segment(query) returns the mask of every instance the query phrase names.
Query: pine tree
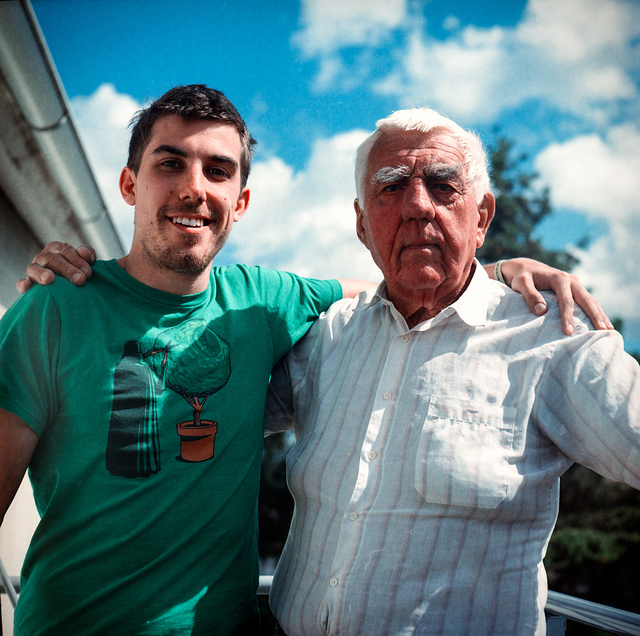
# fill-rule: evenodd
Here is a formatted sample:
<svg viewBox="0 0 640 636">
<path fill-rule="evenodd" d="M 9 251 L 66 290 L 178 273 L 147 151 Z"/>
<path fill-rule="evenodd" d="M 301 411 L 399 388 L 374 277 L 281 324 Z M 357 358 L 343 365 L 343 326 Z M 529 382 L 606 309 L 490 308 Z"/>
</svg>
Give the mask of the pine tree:
<svg viewBox="0 0 640 636">
<path fill-rule="evenodd" d="M 528 157 L 523 154 L 513 158 L 513 142 L 503 137 L 497 137 L 494 148 L 490 149 L 491 165 L 491 179 L 496 202 L 496 212 L 483 246 L 477 253 L 478 258 L 485 263 L 522 256 L 532 258 L 562 270 L 569 271 L 578 263 L 577 259 L 567 251 L 546 249 L 539 240 L 532 237 L 536 228 L 552 211 L 549 188 L 538 189 L 535 187 L 538 176 L 535 172 L 526 172 L 522 167 Z"/>
</svg>

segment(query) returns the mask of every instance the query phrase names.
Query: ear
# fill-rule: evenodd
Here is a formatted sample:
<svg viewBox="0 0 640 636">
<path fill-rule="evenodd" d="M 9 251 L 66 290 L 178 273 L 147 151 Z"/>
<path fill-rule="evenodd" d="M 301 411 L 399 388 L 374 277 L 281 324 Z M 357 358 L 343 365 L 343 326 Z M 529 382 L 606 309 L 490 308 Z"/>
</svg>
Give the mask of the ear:
<svg viewBox="0 0 640 636">
<path fill-rule="evenodd" d="M 130 167 L 126 166 L 121 173 L 119 181 L 119 185 L 121 194 L 126 203 L 132 206 L 135 206 L 136 187 L 137 179 L 133 171 Z"/>
<path fill-rule="evenodd" d="M 235 223 L 240 220 L 246 211 L 248 207 L 250 198 L 250 190 L 245 187 L 241 192 L 238 198 L 234 212 L 233 219 Z"/>
<path fill-rule="evenodd" d="M 476 248 L 480 248 L 483 244 L 487 231 L 494 216 L 495 210 L 495 198 L 491 193 L 487 193 L 478 207 L 478 223 Z"/>
<path fill-rule="evenodd" d="M 354 207 L 356 214 L 356 229 L 357 235 L 360 241 L 367 247 L 366 233 L 364 225 L 364 210 L 360 206 L 358 199 L 354 199 Z"/>
</svg>

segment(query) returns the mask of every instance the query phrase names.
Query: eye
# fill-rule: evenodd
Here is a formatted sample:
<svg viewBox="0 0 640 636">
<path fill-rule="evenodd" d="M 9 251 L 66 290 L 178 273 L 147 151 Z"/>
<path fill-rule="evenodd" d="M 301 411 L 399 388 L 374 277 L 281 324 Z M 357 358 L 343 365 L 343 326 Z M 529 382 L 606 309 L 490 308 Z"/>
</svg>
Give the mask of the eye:
<svg viewBox="0 0 640 636">
<path fill-rule="evenodd" d="M 159 164 L 162 166 L 168 168 L 176 168 L 180 167 L 180 163 L 179 161 L 175 159 L 170 158 L 164 160 Z"/>
<path fill-rule="evenodd" d="M 441 182 L 437 181 L 429 184 L 430 191 L 443 202 L 453 201 L 460 193 L 460 191 L 456 184 L 453 184 L 449 182 Z"/>
<path fill-rule="evenodd" d="M 401 185 L 398 183 L 391 183 L 393 184 L 389 184 L 382 188 L 382 192 L 392 193 L 397 191 L 400 189 Z"/>
<path fill-rule="evenodd" d="M 206 169 L 206 174 L 213 177 L 220 178 L 229 178 L 229 173 L 222 168 L 216 166 L 212 167 Z"/>
</svg>

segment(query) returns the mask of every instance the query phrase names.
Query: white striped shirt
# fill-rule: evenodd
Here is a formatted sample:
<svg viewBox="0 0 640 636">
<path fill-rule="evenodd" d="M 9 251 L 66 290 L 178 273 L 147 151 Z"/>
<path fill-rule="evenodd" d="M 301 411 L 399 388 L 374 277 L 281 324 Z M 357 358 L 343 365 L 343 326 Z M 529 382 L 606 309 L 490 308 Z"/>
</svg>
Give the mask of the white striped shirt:
<svg viewBox="0 0 640 636">
<path fill-rule="evenodd" d="M 521 295 L 494 281 L 478 266 L 468 289 L 456 303 L 411 330 L 384 294 L 384 288 L 333 305 L 274 372 L 267 414 L 269 431 L 290 428 L 292 414 L 297 443 L 287 457 L 287 479 L 296 504 L 289 536 L 274 578 L 270 604 L 281 626 L 290 636 L 447 634 L 458 636 L 543 634 L 547 585 L 542 561 L 557 514 L 559 478 L 575 460 L 606 476 L 640 488 L 640 372 L 637 363 L 623 351 L 622 338 L 615 332 L 591 331 L 580 313 L 573 337 L 562 334 L 556 300 L 548 296 L 549 310 L 543 318 L 531 314 Z"/>
</svg>

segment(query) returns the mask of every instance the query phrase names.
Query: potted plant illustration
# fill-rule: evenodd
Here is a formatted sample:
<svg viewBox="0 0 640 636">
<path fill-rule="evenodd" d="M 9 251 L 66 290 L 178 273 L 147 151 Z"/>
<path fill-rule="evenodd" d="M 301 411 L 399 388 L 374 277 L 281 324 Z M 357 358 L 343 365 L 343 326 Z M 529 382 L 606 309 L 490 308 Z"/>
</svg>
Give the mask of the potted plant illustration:
<svg viewBox="0 0 640 636">
<path fill-rule="evenodd" d="M 181 441 L 181 450 L 180 459 L 191 462 L 204 461 L 213 458 L 217 421 L 202 419 L 202 409 L 208 397 L 223 388 L 231 376 L 230 353 L 229 344 L 209 327 L 208 323 L 202 320 L 190 320 L 176 327 L 162 332 L 156 339 L 155 349 L 170 349 L 166 359 L 163 377 L 166 387 L 181 395 L 193 409 L 193 416 L 191 420 L 177 423 L 177 431 Z M 154 358 L 151 362 L 156 373 L 160 376 L 161 369 L 155 367 L 161 362 Z"/>
</svg>

